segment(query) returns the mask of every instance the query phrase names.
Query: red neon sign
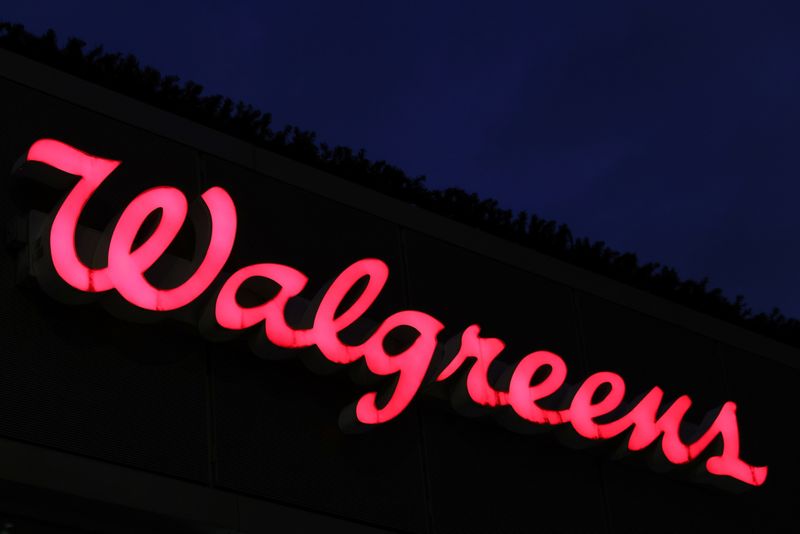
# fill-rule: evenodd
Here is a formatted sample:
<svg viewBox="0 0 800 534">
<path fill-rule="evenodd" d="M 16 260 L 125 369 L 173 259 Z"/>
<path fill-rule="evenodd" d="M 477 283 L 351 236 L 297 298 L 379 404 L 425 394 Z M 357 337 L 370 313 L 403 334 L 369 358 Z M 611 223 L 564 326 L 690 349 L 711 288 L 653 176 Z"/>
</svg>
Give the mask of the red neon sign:
<svg viewBox="0 0 800 534">
<path fill-rule="evenodd" d="M 444 324 L 422 311 L 406 310 L 389 315 L 361 344 L 351 345 L 341 341 L 339 333 L 363 318 L 388 281 L 389 269 L 380 259 L 362 259 L 349 266 L 330 284 L 310 311 L 314 317 L 308 328 L 295 329 L 286 322 L 286 305 L 304 289 L 308 277 L 290 266 L 268 263 L 246 266 L 229 276 L 210 303 L 213 319 L 222 330 L 239 331 L 263 324 L 265 338 L 275 346 L 292 349 L 315 347 L 328 363 L 344 365 L 363 359 L 371 374 L 395 377 L 394 387 L 378 401 L 378 391 L 366 393 L 346 413 L 343 419 L 363 426 L 388 422 L 404 411 L 419 392 L 431 365 Z M 628 433 L 626 449 L 637 452 L 658 442 L 664 458 L 673 465 L 687 464 L 701 456 L 714 442 L 721 443 L 721 450 L 706 459 L 705 468 L 709 474 L 732 478 L 755 487 L 766 482 L 767 466 L 752 466 L 739 458 L 739 433 L 735 403 L 726 401 L 702 435 L 689 444 L 681 439 L 679 430 L 692 401 L 685 394 L 663 410 L 663 391 L 656 386 L 616 420 L 606 421 L 609 414 L 618 413 L 625 396 L 625 381 L 614 372 L 594 372 L 579 385 L 567 407 L 547 410 L 540 402 L 564 391 L 568 368 L 563 359 L 552 352 L 536 351 L 524 357 L 513 370 L 507 392 L 490 384 L 488 368 L 506 346 L 500 339 L 482 338 L 477 324 L 465 329 L 455 350 L 446 350 L 451 359 L 435 380 L 446 381 L 459 369 L 468 367 L 465 392 L 472 403 L 489 408 L 510 407 L 519 419 L 536 425 L 569 426 L 580 436 L 589 440 L 606 440 Z M 185 195 L 173 187 L 157 187 L 140 194 L 125 208 L 111 230 L 106 267 L 93 268 L 83 263 L 76 250 L 77 223 L 89 199 L 121 162 L 91 156 L 59 141 L 45 139 L 35 142 L 28 151 L 27 161 L 41 163 L 76 176 L 76 183 L 56 211 L 47 230 L 52 265 L 61 280 L 79 292 L 98 293 L 114 290 L 134 307 L 160 312 L 179 309 L 198 299 L 219 276 L 230 255 L 236 235 L 237 221 L 235 205 L 225 189 L 213 187 L 200 196 L 209 216 L 206 255 L 194 265 L 194 272 L 178 286 L 167 290 L 154 287 L 143 275 L 167 250 L 186 219 L 188 207 Z M 259 305 L 244 307 L 236 297 L 244 282 L 256 278 L 268 279 L 279 287 L 278 293 Z M 413 340 L 405 349 L 389 355 L 384 345 L 388 335 L 401 328 L 414 332 Z M 147 218 L 157 209 L 161 214 L 155 228 L 142 244 L 133 246 Z M 363 280 L 367 286 L 342 310 L 347 295 Z M 533 382 L 540 368 L 548 371 L 545 377 Z"/>
</svg>

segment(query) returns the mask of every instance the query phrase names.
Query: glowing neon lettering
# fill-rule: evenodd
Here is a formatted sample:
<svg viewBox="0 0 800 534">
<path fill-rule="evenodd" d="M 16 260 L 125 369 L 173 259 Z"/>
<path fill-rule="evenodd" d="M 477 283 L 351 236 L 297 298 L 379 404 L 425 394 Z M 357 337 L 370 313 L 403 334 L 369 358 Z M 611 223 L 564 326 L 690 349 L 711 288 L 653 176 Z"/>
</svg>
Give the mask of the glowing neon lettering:
<svg viewBox="0 0 800 534">
<path fill-rule="evenodd" d="M 569 410 L 548 410 L 537 406 L 536 401 L 546 398 L 555 393 L 564 384 L 567 373 L 567 366 L 560 357 L 550 352 L 544 351 L 537 351 L 528 355 L 519 362 L 512 376 L 508 395 L 511 406 L 520 417 L 534 423 L 555 425 L 569 421 L 570 415 Z M 551 370 L 544 380 L 538 384 L 532 386 L 531 382 L 535 374 L 540 368 L 545 366 Z"/>
<path fill-rule="evenodd" d="M 216 299 L 215 318 L 219 325 L 230 330 L 244 330 L 264 321 L 267 338 L 277 346 L 285 348 L 301 348 L 310 346 L 313 342 L 309 331 L 292 329 L 285 321 L 285 308 L 290 298 L 298 296 L 307 283 L 307 276 L 290 267 L 278 264 L 256 264 L 241 269 L 235 273 L 225 282 Z M 238 291 L 247 280 L 258 277 L 276 282 L 280 287 L 278 294 L 261 305 L 247 308 L 240 306 L 236 297 Z"/>
<path fill-rule="evenodd" d="M 172 187 L 159 187 L 148 190 L 136 197 L 123 212 L 114 229 L 108 255 L 108 266 L 101 269 L 90 269 L 79 259 L 75 244 L 75 236 L 80 216 L 90 198 L 120 162 L 91 156 L 58 141 L 45 139 L 35 142 L 28 152 L 27 160 L 46 164 L 80 178 L 57 212 L 51 226 L 49 242 L 54 267 L 61 278 L 73 288 L 87 292 L 100 292 L 116 289 L 129 302 L 143 309 L 158 311 L 175 310 L 195 300 L 220 273 L 231 252 L 236 232 L 236 214 L 232 199 L 222 188 L 211 188 L 201 196 L 208 207 L 212 222 L 212 234 L 204 260 L 193 275 L 179 287 L 166 290 L 156 289 L 142 276 L 164 253 L 177 234 L 186 217 L 187 203 L 184 194 Z M 133 242 L 148 215 L 158 209 L 162 210 L 162 216 L 155 230 L 143 245 L 132 251 Z"/>
<path fill-rule="evenodd" d="M 54 266 L 58 274 L 66 283 L 79 290 L 89 292 L 107 291 L 113 287 L 107 268 L 99 269 L 92 269 L 83 264 L 78 257 L 75 245 L 75 236 L 80 215 L 90 198 L 111 172 L 116 169 L 120 162 L 91 156 L 58 141 L 47 139 L 42 139 L 33 144 L 27 154 L 27 161 L 44 163 L 69 174 L 80 176 L 79 180 L 66 198 L 57 212 L 50 230 L 49 243 Z M 150 256 L 142 260 L 154 262 L 157 257 Z M 145 255 L 147 248 L 141 249 L 139 255 Z"/>
<path fill-rule="evenodd" d="M 466 385 L 468 395 L 473 402 L 483 406 L 493 407 L 508 405 L 508 393 L 494 389 L 488 380 L 489 367 L 506 346 L 500 339 L 480 338 L 480 329 L 478 325 L 472 325 L 463 332 L 460 341 L 460 345 L 455 355 L 449 354 L 445 355 L 449 362 L 447 366 L 437 377 L 437 381 L 447 380 L 470 359 L 474 360 L 467 376 Z"/>
<path fill-rule="evenodd" d="M 315 348 L 328 363 L 344 366 L 362 359 L 372 375 L 395 377 L 390 391 L 364 393 L 342 418 L 361 425 L 373 425 L 392 420 L 404 411 L 425 385 L 444 325 L 429 314 L 409 309 L 391 314 L 362 342 L 351 346 L 340 339 L 339 334 L 362 319 L 381 293 L 389 277 L 389 268 L 379 259 L 361 259 L 343 270 L 308 310 L 313 317 L 303 328 L 294 328 L 287 323 L 287 304 L 302 293 L 309 279 L 301 272 L 284 264 L 266 263 L 244 266 L 227 278 L 210 303 L 215 324 L 230 332 L 262 327 L 265 338 L 275 346 L 290 349 Z M 589 440 L 609 440 L 630 431 L 626 445 L 629 451 L 639 451 L 660 440 L 660 450 L 667 461 L 678 466 L 695 460 L 716 441 L 721 442 L 721 452 L 707 459 L 705 467 L 710 474 L 729 477 L 755 487 L 766 481 L 767 467 L 750 466 L 739 457 L 739 431 L 734 402 L 725 402 L 699 437 L 687 445 L 680 437 L 681 424 L 692 402 L 685 394 L 662 411 L 663 392 L 657 386 L 617 419 L 608 421 L 624 405 L 625 381 L 613 372 L 598 372 L 587 377 L 573 394 L 568 407 L 547 410 L 539 402 L 563 392 L 568 370 L 563 358 L 549 351 L 537 351 L 527 355 L 513 368 L 507 392 L 494 386 L 489 377 L 489 368 L 506 346 L 500 339 L 481 337 L 479 325 L 472 325 L 445 347 L 446 366 L 431 380 L 448 381 L 460 370 L 466 371 L 465 392 L 472 403 L 489 409 L 510 408 L 520 419 L 541 426 L 570 425 L 578 435 Z M 214 186 L 200 196 L 209 220 L 205 255 L 193 265 L 194 272 L 176 288 L 158 289 L 145 278 L 145 273 L 163 256 L 184 223 L 189 209 L 185 195 L 173 187 L 156 187 L 140 194 L 123 210 L 111 233 L 106 267 L 92 268 L 79 259 L 75 238 L 81 214 L 90 198 L 121 162 L 94 157 L 56 140 L 42 139 L 31 145 L 26 161 L 45 164 L 76 177 L 75 184 L 54 214 L 47 241 L 53 266 L 60 279 L 79 292 L 96 293 L 116 290 L 125 301 L 136 307 L 157 312 L 176 310 L 194 302 L 216 281 L 231 253 L 238 226 L 235 205 L 225 190 Z M 246 282 L 257 278 L 267 279 L 278 285 L 277 293 L 254 306 L 242 306 L 237 296 Z M 161 214 L 153 232 L 138 246 L 133 246 L 143 226 L 155 211 Z M 404 348 L 387 352 L 388 340 L 398 331 L 413 332 L 413 339 L 404 338 Z M 353 298 L 354 288 L 364 286 Z"/>
<path fill-rule="evenodd" d="M 380 260 L 366 259 L 355 263 L 342 272 L 328 289 L 317 308 L 313 328 L 305 330 L 294 330 L 285 322 L 285 307 L 288 299 L 299 294 L 306 282 L 305 275 L 289 267 L 277 264 L 261 264 L 243 268 L 227 281 L 218 295 L 215 308 L 217 321 L 223 327 L 235 330 L 245 329 L 263 321 L 267 339 L 279 347 L 290 348 L 302 348 L 315 345 L 326 359 L 335 364 L 349 364 L 363 357 L 370 372 L 381 376 L 397 374 L 397 383 L 390 399 L 382 408 L 376 405 L 376 393 L 367 393 L 359 400 L 355 409 L 357 420 L 364 424 L 377 424 L 394 418 L 405 409 L 419 390 L 436 346 L 436 336 L 443 327 L 436 319 L 418 311 L 401 311 L 387 318 L 363 344 L 356 346 L 347 345 L 339 339 L 338 334 L 361 317 L 377 297 L 388 279 L 388 267 Z M 236 292 L 246 280 L 253 277 L 268 278 L 282 286 L 277 295 L 265 303 L 252 308 L 241 308 L 236 299 Z M 389 355 L 384 351 L 384 340 L 391 331 L 402 326 L 413 328 L 418 334 L 413 344 L 399 354 Z M 335 315 L 344 298 L 357 282 L 368 277 L 367 287 L 344 312 Z"/>
</svg>

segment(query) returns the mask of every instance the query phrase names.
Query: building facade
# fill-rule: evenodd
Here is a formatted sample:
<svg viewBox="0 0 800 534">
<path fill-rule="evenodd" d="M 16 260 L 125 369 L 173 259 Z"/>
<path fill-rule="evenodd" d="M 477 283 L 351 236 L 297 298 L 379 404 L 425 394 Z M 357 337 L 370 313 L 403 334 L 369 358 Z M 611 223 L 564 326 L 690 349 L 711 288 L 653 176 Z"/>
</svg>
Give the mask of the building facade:
<svg viewBox="0 0 800 534">
<path fill-rule="evenodd" d="M 0 512 L 9 532 L 552 532 L 779 532 L 797 525 L 795 474 L 800 473 L 791 434 L 800 351 L 358 186 L 18 56 L 0 50 L 0 166 L 8 171 L 2 212 L 7 238 L 0 263 L 0 326 Z M 235 241 L 219 275 L 185 305 L 136 305 L 115 274 L 107 288 L 62 288 L 47 269 L 60 260 L 50 231 L 53 220 L 78 178 L 54 169 L 30 149 L 45 138 L 94 156 L 120 162 L 81 210 L 75 248 L 82 261 L 99 269 L 113 263 L 114 234 L 132 217 L 121 213 L 148 189 L 169 187 L 183 194 L 200 222 L 187 223 L 144 280 L 156 286 L 178 265 L 184 281 L 202 259 L 210 230 L 200 198 L 211 188 L 222 188 L 236 207 Z M 439 343 L 428 352 L 421 322 L 403 315 L 403 327 L 369 350 L 386 352 L 384 359 L 355 358 L 352 364 L 317 366 L 321 342 L 276 341 L 258 324 L 221 328 L 214 303 L 223 283 L 244 267 L 269 263 L 293 268 L 308 280 L 284 311 L 288 325 L 311 329 L 315 307 L 350 267 L 367 258 L 386 266 L 389 276 L 367 311 L 335 333 L 345 346 L 357 346 L 397 311 L 413 310 L 439 322 L 428 333 Z M 676 435 L 688 444 L 697 439 L 726 401 L 736 402 L 735 423 L 740 450 L 732 454 L 731 433 L 712 432 L 714 439 L 687 462 L 670 461 L 660 438 L 635 452 L 627 445 L 644 422 L 607 439 L 582 439 L 575 423 L 550 420 L 554 412 L 577 421 L 576 395 L 598 371 L 624 378 L 628 411 L 657 386 L 664 394 L 657 417 L 687 394 L 692 402 Z M 553 395 L 531 395 L 539 412 L 525 416 L 509 397 L 524 358 L 537 350 L 558 356 L 568 375 Z M 468 363 L 442 377 L 470 325 L 480 325 L 480 340 L 502 340 L 504 348 L 471 386 Z M 767 479 L 734 482 L 733 477 L 709 473 L 706 461 L 726 451 L 754 467 L 768 467 Z M 234 295 L 251 308 L 281 292 L 274 283 L 255 280 Z M 149 217 L 130 236 L 135 251 L 159 228 L 159 217 Z M 402 357 L 416 344 L 431 363 L 420 372 Z M 345 295 L 333 316 L 357 305 L 364 277 Z M 376 392 L 374 422 L 353 406 L 369 392 Z M 525 388 L 552 379 L 555 367 L 543 365 L 527 379 Z M 482 376 L 503 395 L 477 406 Z M 599 387 L 583 404 L 587 410 L 611 394 Z"/>
</svg>

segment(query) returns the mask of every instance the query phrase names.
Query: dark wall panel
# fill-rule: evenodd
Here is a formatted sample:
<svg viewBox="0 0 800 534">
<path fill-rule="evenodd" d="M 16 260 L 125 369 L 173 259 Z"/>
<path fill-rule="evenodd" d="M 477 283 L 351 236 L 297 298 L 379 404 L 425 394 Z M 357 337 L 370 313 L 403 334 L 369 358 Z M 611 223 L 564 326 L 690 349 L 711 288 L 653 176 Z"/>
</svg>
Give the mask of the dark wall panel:
<svg viewBox="0 0 800 534">
<path fill-rule="evenodd" d="M 423 532 L 425 528 L 425 497 L 417 420 L 411 412 L 364 434 L 346 435 L 338 427 L 339 412 L 370 388 L 352 383 L 345 367 L 332 375 L 317 376 L 300 363 L 300 352 L 275 350 L 275 355 L 289 357 L 289 362 L 264 361 L 246 352 L 244 342 L 215 345 L 213 392 L 218 483 L 226 488 L 403 531 Z M 353 261 L 370 257 L 380 258 L 390 266 L 390 280 L 368 315 L 374 322 L 406 307 L 398 228 L 378 218 L 212 158 L 206 158 L 204 186 L 223 185 L 233 197 L 239 213 L 239 231 L 233 256 L 229 264 L 231 271 L 252 263 L 277 262 L 299 269 L 310 278 L 303 296 L 308 300 Z"/>
<path fill-rule="evenodd" d="M 626 380 L 626 398 L 632 401 L 658 385 L 665 393 L 664 408 L 681 395 L 688 394 L 694 402 L 686 417 L 689 423 L 699 424 L 707 412 L 730 400 L 725 384 L 725 372 L 722 360 L 713 341 L 703 336 L 593 296 L 580 295 L 581 324 L 591 371 L 607 370 L 619 373 Z M 709 528 L 747 532 L 752 528 L 751 517 L 743 497 L 701 484 L 693 474 L 696 469 L 702 469 L 702 459 L 685 468 L 670 466 L 666 473 L 654 472 L 650 458 L 657 455 L 661 441 L 657 441 L 650 449 L 629 455 L 625 461 L 605 461 L 603 467 L 612 531 L 629 532 L 667 532 L 704 530 Z M 617 446 L 624 447 L 624 436 L 615 441 Z M 683 425 L 681 430 L 690 430 L 690 425 Z"/>
<path fill-rule="evenodd" d="M 519 435 L 496 424 L 491 419 L 473 420 L 454 414 L 447 401 L 432 399 L 423 403 L 424 434 L 435 532 L 605 532 L 606 520 L 597 461 L 593 456 L 571 450 L 559 443 L 551 432 L 534 435 Z M 497 337 L 508 343 L 505 352 L 491 373 L 498 374 L 503 365 L 512 365 L 526 354 L 538 350 L 548 350 L 563 356 L 574 376 L 579 376 L 584 366 L 579 345 L 571 290 L 484 257 L 410 231 L 406 236 L 411 303 L 413 307 L 433 314 L 448 325 L 448 334 L 456 335 L 471 323 L 480 324 L 483 335 Z M 574 513 L 575 502 L 581 503 L 582 514 Z"/>
<path fill-rule="evenodd" d="M 633 465 L 621 462 L 605 461 L 603 465 L 603 474 L 609 506 L 611 533 L 627 533 L 730 532 L 745 533 L 770 531 L 757 528 L 747 507 L 748 495 L 733 494 L 713 487 L 674 478 L 670 473 L 657 472 L 649 468 L 644 459 L 637 459 Z"/>
<path fill-rule="evenodd" d="M 664 391 L 666 398 L 675 398 L 687 393 L 694 401 L 688 417 L 700 420 L 707 410 L 715 407 L 725 400 L 724 373 L 721 358 L 717 355 L 712 340 L 701 335 L 653 318 L 603 299 L 585 294 L 579 294 L 579 306 L 581 313 L 581 329 L 585 343 L 590 372 L 612 371 L 621 375 L 625 380 L 627 388 L 626 398 L 634 398 L 658 385 Z"/>
<path fill-rule="evenodd" d="M 790 525 L 793 530 L 800 522 L 800 510 L 796 504 L 800 501 L 800 489 L 797 482 L 800 477 L 800 457 L 798 453 L 796 427 L 798 403 L 796 394 L 800 380 L 800 372 L 756 355 L 742 351 L 720 343 L 717 348 L 724 359 L 729 396 L 737 405 L 737 414 L 741 431 L 741 456 L 753 465 L 767 465 L 769 469 L 768 478 L 763 487 L 751 491 L 744 495 L 743 500 L 759 532 L 783 531 Z"/>
<path fill-rule="evenodd" d="M 0 317 L 4 333 L 0 340 L 0 407 L 0 432 L 6 436 L 190 480 L 207 481 L 208 473 L 206 370 L 201 342 L 196 335 L 185 335 L 177 328 L 160 325 L 136 325 L 117 320 L 96 305 L 72 307 L 51 300 L 29 280 L 15 284 L 22 279 L 17 272 L 16 255 L 26 253 L 4 247 L 0 253 Z M 3 106 L 0 110 L 4 133 L 0 165 L 8 173 L 17 157 L 23 155 L 33 140 L 51 136 L 103 157 L 122 159 L 123 163 L 89 205 L 82 223 L 100 230 L 127 204 L 133 194 L 158 183 L 176 184 L 189 193 L 196 190 L 194 151 L 46 95 L 2 82 Z M 3 218 L 8 221 L 14 211 L 9 187 L 1 198 Z M 50 198 L 57 203 L 60 194 Z"/>
<path fill-rule="evenodd" d="M 458 335 L 470 324 L 479 324 L 483 337 L 498 337 L 508 344 L 500 359 L 512 363 L 534 350 L 548 350 L 563 356 L 573 371 L 579 374 L 584 365 L 580 352 L 571 290 L 567 287 L 461 248 L 413 231 L 406 231 L 404 235 L 408 266 L 409 289 L 411 305 L 440 319 L 446 326 L 444 340 L 450 335 Z"/>
<path fill-rule="evenodd" d="M 321 288 L 352 263 L 363 258 L 379 258 L 390 267 L 390 278 L 380 300 L 375 303 L 374 317 L 381 319 L 403 307 L 403 283 L 399 231 L 397 226 L 366 212 L 349 207 L 210 156 L 203 156 L 203 189 L 213 186 L 222 186 L 228 191 L 236 204 L 238 220 L 237 240 L 228 266 L 233 270 L 249 264 L 270 262 L 286 264 L 304 273 L 310 279 L 303 296 L 310 298 Z"/>
<path fill-rule="evenodd" d="M 405 531 L 423 532 L 425 525 L 425 498 L 416 420 L 410 412 L 364 434 L 349 435 L 342 433 L 337 424 L 340 410 L 359 397 L 364 388 L 355 386 L 344 376 L 316 376 L 296 361 L 266 362 L 249 355 L 231 354 L 221 347 L 214 360 L 214 408 L 216 435 L 216 453 L 218 484 L 223 487 L 280 502 Z"/>
<path fill-rule="evenodd" d="M 14 265 L 4 252 L 0 258 L 0 319 L 4 331 L 0 342 L 0 435 L 165 474 L 200 481 L 207 481 L 206 368 L 197 341 L 153 326 L 146 328 L 122 324 L 99 309 L 73 308 L 54 302 L 37 291 L 26 291 L 13 287 Z"/>
</svg>

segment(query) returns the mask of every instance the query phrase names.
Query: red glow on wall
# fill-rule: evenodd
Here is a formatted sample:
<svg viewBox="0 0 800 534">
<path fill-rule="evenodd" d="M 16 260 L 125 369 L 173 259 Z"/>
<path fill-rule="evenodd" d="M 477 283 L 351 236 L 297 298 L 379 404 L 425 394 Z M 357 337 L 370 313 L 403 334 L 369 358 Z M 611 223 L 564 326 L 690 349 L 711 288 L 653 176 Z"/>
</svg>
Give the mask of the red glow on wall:
<svg viewBox="0 0 800 534">
<path fill-rule="evenodd" d="M 327 362 L 343 366 L 362 359 L 370 374 L 394 378 L 387 392 L 368 391 L 348 409 L 349 419 L 364 426 L 387 422 L 402 413 L 419 393 L 431 369 L 443 324 L 429 314 L 412 310 L 399 311 L 384 319 L 363 342 L 348 345 L 339 335 L 364 317 L 378 298 L 389 279 L 389 268 L 379 259 L 361 259 L 340 272 L 309 311 L 310 319 L 301 327 L 291 326 L 287 319 L 287 304 L 302 292 L 308 280 L 303 273 L 287 265 L 266 263 L 244 266 L 226 279 L 212 301 L 213 317 L 217 325 L 231 332 L 261 327 L 267 340 L 279 348 L 294 349 L 314 347 Z M 664 409 L 662 389 L 654 387 L 632 407 L 609 422 L 608 418 L 623 407 L 626 386 L 622 377 L 610 371 L 591 374 L 579 386 L 566 407 L 545 409 L 543 401 L 565 393 L 568 370 L 563 358 L 549 351 L 534 351 L 523 358 L 512 371 L 507 392 L 494 386 L 489 377 L 490 367 L 506 346 L 500 339 L 481 337 L 479 325 L 470 325 L 444 352 L 449 362 L 434 380 L 450 380 L 460 369 L 466 372 L 466 394 L 473 403 L 486 408 L 512 410 L 520 419 L 536 425 L 558 426 L 569 425 L 577 434 L 589 440 L 608 440 L 629 432 L 626 445 L 629 451 L 639 451 L 659 441 L 663 458 L 675 465 L 685 464 L 699 458 L 714 443 L 721 444 L 721 452 L 706 459 L 705 470 L 714 475 L 730 477 L 754 487 L 764 483 L 768 468 L 749 465 L 739 457 L 739 431 L 734 402 L 725 403 L 702 434 L 691 443 L 683 443 L 679 431 L 692 402 L 686 394 Z M 189 206 L 183 193 L 172 187 L 154 187 L 133 198 L 112 227 L 106 268 L 90 268 L 77 256 L 76 235 L 79 219 L 90 198 L 120 163 L 87 154 L 58 141 L 45 139 L 35 142 L 27 154 L 28 161 L 43 163 L 75 176 L 76 182 L 56 212 L 49 229 L 49 244 L 53 267 L 60 278 L 77 291 L 94 293 L 116 290 L 123 299 L 135 307 L 159 312 L 179 309 L 197 300 L 218 278 L 230 256 L 238 228 L 234 202 L 223 188 L 213 187 L 200 196 L 209 221 L 204 256 L 193 264 L 193 273 L 174 288 L 157 288 L 144 275 L 163 256 L 186 220 Z M 257 305 L 240 305 L 239 293 L 248 280 L 266 279 L 278 286 L 277 292 Z M 155 210 L 161 214 L 154 229 L 141 245 L 133 246 L 146 220 Z M 395 350 L 387 349 L 393 336 L 400 339 Z"/>
</svg>

